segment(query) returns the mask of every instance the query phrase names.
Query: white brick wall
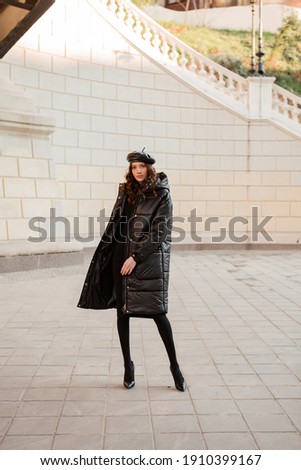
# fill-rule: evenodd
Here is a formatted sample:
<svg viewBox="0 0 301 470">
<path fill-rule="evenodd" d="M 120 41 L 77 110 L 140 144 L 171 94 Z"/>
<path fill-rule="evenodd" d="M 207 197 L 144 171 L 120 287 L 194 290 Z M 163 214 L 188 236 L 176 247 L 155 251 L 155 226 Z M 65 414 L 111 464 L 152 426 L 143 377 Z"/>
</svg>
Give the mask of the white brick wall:
<svg viewBox="0 0 301 470">
<path fill-rule="evenodd" d="M 49 168 L 48 161 L 46 160 L 31 159 L 31 160 L 19 158 L 19 175 L 22 179 L 23 177 L 42 178 L 49 178 Z"/>
<path fill-rule="evenodd" d="M 59 0 L 1 62 L 0 73 L 12 79 L 29 93 L 40 113 L 56 117 L 56 130 L 49 145 L 48 137 L 42 134 L 38 137 L 22 132 L 0 131 L 0 197 L 0 239 L 16 239 L 26 232 L 24 222 L 35 215 L 47 214 L 51 205 L 55 206 L 59 196 L 62 213 L 69 217 L 79 216 L 83 233 L 87 226 L 87 217 L 96 216 L 102 207 L 109 213 L 116 197 L 118 182 L 123 180 L 126 164 L 125 155 L 131 150 L 144 147 L 156 157 L 156 169 L 166 171 L 171 182 L 175 216 L 188 216 L 194 207 L 203 218 L 213 216 L 220 217 L 219 225 L 227 224 L 232 216 L 250 217 L 252 205 L 258 207 L 260 216 L 273 215 L 270 226 L 275 230 L 274 239 L 295 243 L 299 235 L 301 215 L 301 140 L 268 122 L 250 122 L 201 95 L 197 94 L 133 49 L 92 10 L 87 2 L 75 1 Z M 79 13 L 85 21 L 77 21 Z"/>
<path fill-rule="evenodd" d="M 55 199 L 59 197 L 59 193 L 58 184 L 56 180 L 45 179 L 43 180 L 40 179 L 35 181 L 36 185 L 36 188 L 37 198 L 53 198 Z"/>
<path fill-rule="evenodd" d="M 1 218 L 5 219 L 14 218 L 21 218 L 21 206 L 20 201 L 21 200 L 17 199 L 2 198 L 1 200 L 0 198 L 0 210 Z"/>
<path fill-rule="evenodd" d="M 1 156 L 0 161 L 0 176 L 18 176 L 18 162 L 16 158 L 10 157 L 5 157 Z"/>
<path fill-rule="evenodd" d="M 8 237 L 7 232 L 7 222 L 5 220 L 1 220 L 0 218 L 0 240 L 2 241 L 6 241 Z"/>
<path fill-rule="evenodd" d="M 51 199 L 43 199 L 39 198 L 31 199 L 23 198 L 21 202 L 22 204 L 22 214 L 25 219 L 26 219 L 38 216 L 41 217 L 49 217 L 50 211 L 51 206 L 52 208 L 52 203 Z"/>
<path fill-rule="evenodd" d="M 18 135 L 11 132 L 6 132 L 5 135 L 2 131 L 0 134 L 0 141 L 1 155 L 4 156 L 17 157 L 15 156 L 26 157 L 32 157 L 32 144 L 31 139 L 26 136 Z"/>
<path fill-rule="evenodd" d="M 27 239 L 30 235 L 34 236 L 33 235 L 30 230 L 28 225 L 29 219 L 25 219 L 21 218 L 23 219 L 8 219 L 7 221 L 8 239 L 13 241 L 14 240 L 27 240 Z"/>
<path fill-rule="evenodd" d="M 6 198 L 16 198 L 35 197 L 36 195 L 35 183 L 34 179 L 4 178 L 4 194 Z"/>
</svg>

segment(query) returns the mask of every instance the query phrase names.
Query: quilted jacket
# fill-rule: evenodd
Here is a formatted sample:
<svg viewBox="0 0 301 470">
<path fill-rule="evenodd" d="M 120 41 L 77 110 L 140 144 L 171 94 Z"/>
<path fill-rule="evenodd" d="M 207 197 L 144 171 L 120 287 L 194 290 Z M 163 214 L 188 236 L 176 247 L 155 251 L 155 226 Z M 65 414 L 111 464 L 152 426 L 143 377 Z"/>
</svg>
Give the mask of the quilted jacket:
<svg viewBox="0 0 301 470">
<path fill-rule="evenodd" d="M 170 255 L 170 247 L 172 224 L 172 203 L 167 176 L 163 173 L 158 173 L 157 178 L 156 196 L 152 190 L 137 198 L 129 226 L 129 234 L 126 244 L 126 257 L 133 256 L 137 263 L 131 274 L 122 278 L 123 288 L 123 313 L 130 316 L 152 316 L 168 312 L 168 290 Z M 121 217 L 126 199 L 125 182 L 119 185 L 119 192 L 110 219 L 90 264 L 78 304 L 79 308 L 98 309 L 108 309 L 116 307 L 116 303 L 112 271 L 112 257 L 114 236 Z"/>
</svg>

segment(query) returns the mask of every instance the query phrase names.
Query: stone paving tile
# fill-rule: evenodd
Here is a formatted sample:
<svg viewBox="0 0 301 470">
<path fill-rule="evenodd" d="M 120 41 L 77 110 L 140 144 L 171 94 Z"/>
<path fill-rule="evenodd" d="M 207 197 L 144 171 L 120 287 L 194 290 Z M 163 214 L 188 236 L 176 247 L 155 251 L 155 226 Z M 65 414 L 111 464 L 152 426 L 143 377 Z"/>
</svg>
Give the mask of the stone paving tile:
<svg viewBox="0 0 301 470">
<path fill-rule="evenodd" d="M 117 314 L 113 311 L 99 312 L 77 309 L 76 305 L 88 265 L 0 275 L 0 449 L 282 449 L 301 449 L 301 294 L 301 252 L 253 252 L 194 252 L 175 252 L 172 256 L 170 292 L 170 314 L 179 360 L 189 388 L 185 393 L 179 393 L 174 387 L 165 350 L 152 320 L 131 319 L 132 354 L 135 361 L 136 385 L 133 390 L 124 390 L 122 359 L 115 323 Z"/>
<path fill-rule="evenodd" d="M 10 417 L 0 417 L 0 436 L 4 436 L 7 432 L 11 424 L 11 420 L 12 421 Z"/>
<path fill-rule="evenodd" d="M 289 416 L 301 414 L 301 396 L 300 399 L 279 400 L 279 404 L 285 411 L 288 415 Z"/>
<path fill-rule="evenodd" d="M 206 444 L 203 437 L 200 433 L 189 433 L 191 432 L 183 433 L 184 432 L 176 433 L 177 432 L 171 433 L 159 433 L 155 435 L 155 448 L 164 450 L 202 450 L 206 449 Z"/>
<path fill-rule="evenodd" d="M 0 403 L 0 416 L 1 418 L 5 417 L 9 417 L 14 416 L 17 411 L 19 406 L 19 402 L 7 402 L 3 401 L 1 402 Z"/>
<path fill-rule="evenodd" d="M 217 433 L 218 432 L 248 432 L 248 428 L 246 423 L 240 415 L 236 414 L 230 414 L 226 415 L 226 414 L 221 415 L 216 414 L 212 415 L 200 415 L 199 420 L 201 428 L 204 433 L 213 432 Z"/>
<path fill-rule="evenodd" d="M 63 416 L 104 416 L 105 412 L 105 401 L 66 401 L 63 407 L 61 414 Z"/>
<path fill-rule="evenodd" d="M 30 385 L 31 390 L 32 389 L 34 388 L 51 389 L 67 388 L 69 384 L 70 380 L 70 377 L 60 376 L 54 376 L 50 375 L 48 376 L 34 376 Z M 51 390 L 52 394 L 53 390 Z"/>
<path fill-rule="evenodd" d="M 208 449 L 214 449 L 229 450 L 233 449 L 242 450 L 251 450 L 258 449 L 257 443 L 251 433 L 243 432 L 217 432 L 215 433 L 205 433 L 204 436 Z"/>
<path fill-rule="evenodd" d="M 153 437 L 152 433 L 136 433 L 126 432 L 128 433 L 114 434 L 105 434 L 104 449 L 109 450 L 133 450 L 137 449 L 142 450 L 148 450 L 154 448 Z"/>
<path fill-rule="evenodd" d="M 33 436 L 29 435 L 21 436 L 6 436 L 0 446 L 1 450 L 16 450 L 14 449 L 23 450 L 50 450 L 52 447 L 53 436 L 51 435 L 39 436 L 35 435 Z"/>
<path fill-rule="evenodd" d="M 26 389 L 20 388 L 0 388 L 0 402 L 2 403 L 11 402 L 15 402 L 21 400 L 25 393 Z"/>
<path fill-rule="evenodd" d="M 63 435 L 56 435 L 51 445 L 51 449 L 56 450 L 79 450 L 77 449 L 86 450 L 103 449 L 103 435 L 99 434 L 93 435 L 74 435 L 66 434 L 68 435 L 61 434 Z"/>
<path fill-rule="evenodd" d="M 245 399 L 247 400 L 236 400 L 236 404 L 239 409 L 244 416 L 251 414 L 253 415 L 272 414 L 279 414 L 283 413 L 283 406 L 275 400 L 273 399 L 261 399 L 251 400 Z"/>
<path fill-rule="evenodd" d="M 171 430 L 176 433 L 194 433 L 200 431 L 200 427 L 196 416 L 192 415 L 185 415 L 182 414 L 178 415 L 169 415 L 159 416 L 153 415 L 152 420 L 155 434 L 160 433 L 169 433 Z"/>
<path fill-rule="evenodd" d="M 217 415 L 221 416 L 223 415 L 240 414 L 239 408 L 237 407 L 237 403 L 232 399 L 219 399 L 215 400 L 211 399 L 203 399 L 201 400 L 194 400 L 193 404 L 198 415 Z"/>
<path fill-rule="evenodd" d="M 161 401 L 152 401 L 150 405 L 151 405 L 151 412 L 153 416 L 160 415 L 166 416 L 169 415 L 195 415 L 195 410 L 190 400 L 182 400 L 180 404 L 176 401 L 171 401 L 163 400 Z"/>
<path fill-rule="evenodd" d="M 24 396 L 24 401 L 41 401 L 58 400 L 63 401 L 65 397 L 67 389 L 63 387 L 59 388 L 35 388 L 31 387 L 33 388 L 28 388 Z"/>
<path fill-rule="evenodd" d="M 34 401 L 22 402 L 19 407 L 16 414 L 17 417 L 33 417 L 60 416 L 62 408 L 62 401 L 48 401 Z"/>
<path fill-rule="evenodd" d="M 103 416 L 62 416 L 59 421 L 56 433 L 59 435 L 64 434 L 88 435 L 103 434 Z"/>
<path fill-rule="evenodd" d="M 54 433 L 57 425 L 58 419 L 57 417 L 17 417 L 14 418 L 8 431 L 8 435 L 26 435 L 48 435 Z"/>
<path fill-rule="evenodd" d="M 255 415 L 245 415 L 244 418 L 252 432 L 292 432 L 296 431 L 296 427 L 292 423 L 290 419 L 283 414 L 266 414 L 263 413 Z"/>
<path fill-rule="evenodd" d="M 281 449 L 290 450 L 301 450 L 301 440 L 300 433 L 286 432 L 267 432 L 265 433 L 254 433 L 254 437 L 256 440 L 260 449 L 265 450 L 277 450 Z"/>
<path fill-rule="evenodd" d="M 120 415 L 118 416 L 107 416 L 106 421 L 105 429 L 107 434 L 121 434 L 130 432 L 133 433 L 151 433 L 151 425 L 150 421 L 149 416 L 126 416 Z"/>
<path fill-rule="evenodd" d="M 130 401 L 125 399 L 121 401 L 111 400 L 107 401 L 106 406 L 106 416 L 134 416 L 132 415 L 141 416 L 149 416 L 149 405 L 146 401 L 132 400 Z"/>
<path fill-rule="evenodd" d="M 295 414 L 290 417 L 291 420 L 298 431 L 301 432 L 301 413 L 297 414 Z"/>
</svg>

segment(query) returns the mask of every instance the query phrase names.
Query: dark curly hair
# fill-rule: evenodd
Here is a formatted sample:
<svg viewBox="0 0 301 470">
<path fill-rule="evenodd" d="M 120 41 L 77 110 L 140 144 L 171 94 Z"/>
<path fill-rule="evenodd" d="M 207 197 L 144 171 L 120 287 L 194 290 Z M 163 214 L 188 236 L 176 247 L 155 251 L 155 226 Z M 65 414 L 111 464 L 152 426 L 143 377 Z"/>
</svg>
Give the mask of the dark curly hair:
<svg viewBox="0 0 301 470">
<path fill-rule="evenodd" d="M 141 195 L 145 197 L 146 192 L 153 191 L 154 196 L 156 196 L 157 177 L 155 168 L 150 164 L 146 164 L 147 172 L 147 176 L 142 183 L 137 182 L 132 173 L 131 163 L 125 175 L 126 184 L 125 188 L 127 195 L 127 199 L 130 204 L 134 204 L 138 196 Z"/>
</svg>

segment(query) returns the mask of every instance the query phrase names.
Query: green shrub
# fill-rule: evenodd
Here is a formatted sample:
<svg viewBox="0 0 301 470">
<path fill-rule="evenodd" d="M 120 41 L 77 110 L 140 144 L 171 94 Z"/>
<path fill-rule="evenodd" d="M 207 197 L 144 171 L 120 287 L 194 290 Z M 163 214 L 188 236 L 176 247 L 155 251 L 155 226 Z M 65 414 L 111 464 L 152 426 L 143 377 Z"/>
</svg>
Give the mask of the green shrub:
<svg viewBox="0 0 301 470">
<path fill-rule="evenodd" d="M 291 92 L 301 96 L 301 80 L 294 74 L 289 74 L 277 72 L 273 74 L 275 75 L 276 79 L 275 83 L 280 86 Z"/>
<path fill-rule="evenodd" d="M 244 77 L 248 77 L 249 73 L 248 69 L 243 65 L 241 59 L 235 56 L 230 54 L 220 53 L 210 54 L 210 59 L 214 60 L 216 62 L 229 70 L 234 72 Z"/>
<path fill-rule="evenodd" d="M 251 49 L 251 35 L 250 31 L 215 30 L 205 27 L 180 24 L 171 21 L 161 23 L 165 28 L 191 47 L 215 61 L 230 70 L 244 77 L 249 76 Z M 301 57 L 301 22 L 296 14 L 292 14 L 283 19 L 283 24 L 277 34 L 269 33 L 264 33 L 263 38 L 263 48 L 265 54 L 263 58 L 267 76 L 276 76 L 276 83 L 286 89 L 301 96 L 301 75 L 300 71 Z"/>
<path fill-rule="evenodd" d="M 291 71 L 296 71 L 300 70 L 301 58 L 301 20 L 296 12 L 293 12 L 285 17 L 281 26 L 276 34 L 274 43 L 272 50 L 271 59 L 278 61 L 279 67 Z"/>
<path fill-rule="evenodd" d="M 154 5 L 156 2 L 156 0 L 132 0 L 132 4 L 133 3 L 138 7 L 142 9 L 143 9 L 143 7 L 150 5 Z"/>
</svg>

